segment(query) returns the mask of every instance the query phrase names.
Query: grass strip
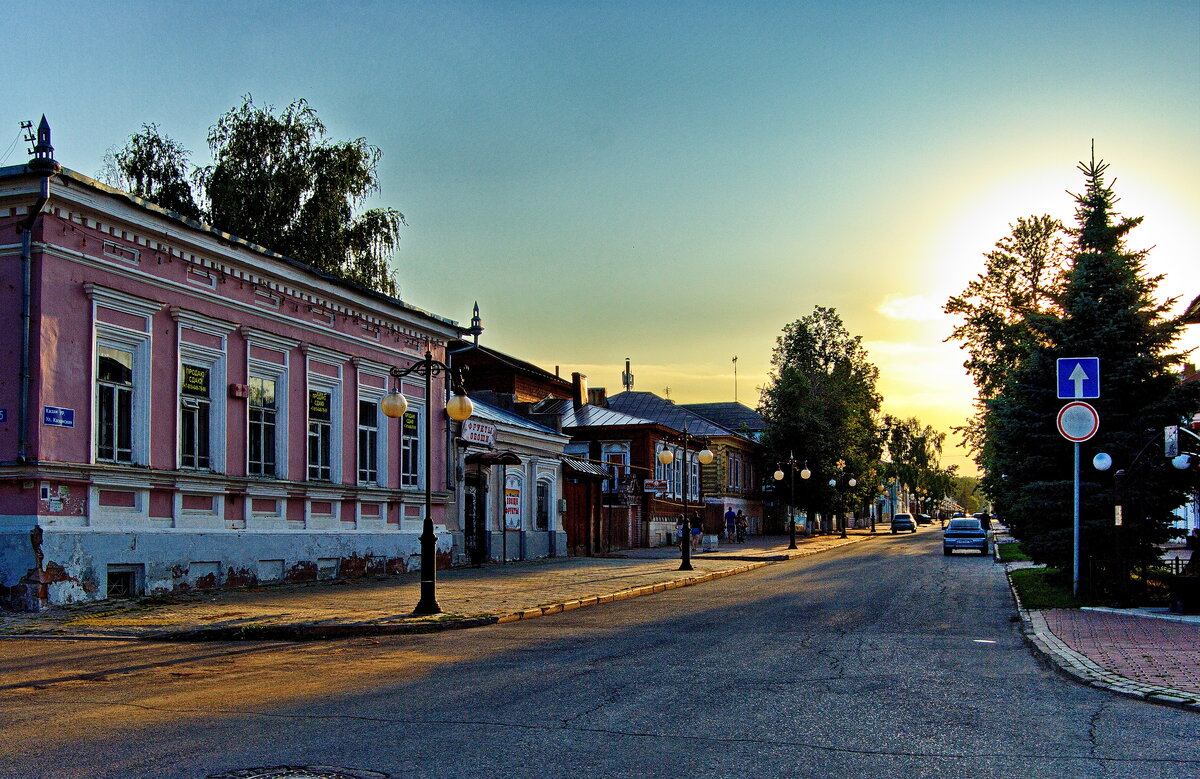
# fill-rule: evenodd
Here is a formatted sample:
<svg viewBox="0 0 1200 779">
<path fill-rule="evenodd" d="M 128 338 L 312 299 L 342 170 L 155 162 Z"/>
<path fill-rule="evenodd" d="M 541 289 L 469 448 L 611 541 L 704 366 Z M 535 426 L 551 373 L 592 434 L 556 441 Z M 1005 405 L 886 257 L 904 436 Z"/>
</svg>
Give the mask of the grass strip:
<svg viewBox="0 0 1200 779">
<path fill-rule="evenodd" d="M 1031 558 L 1022 552 L 1019 542 L 996 544 L 997 553 L 1001 562 L 1029 561 Z"/>
<path fill-rule="evenodd" d="M 1024 608 L 1034 610 L 1069 608 L 1078 608 L 1086 604 L 1073 596 L 1071 591 L 1072 587 L 1070 577 L 1065 577 L 1060 570 L 1052 568 L 1027 568 L 1009 572 L 1010 578 L 1019 595 Z"/>
</svg>

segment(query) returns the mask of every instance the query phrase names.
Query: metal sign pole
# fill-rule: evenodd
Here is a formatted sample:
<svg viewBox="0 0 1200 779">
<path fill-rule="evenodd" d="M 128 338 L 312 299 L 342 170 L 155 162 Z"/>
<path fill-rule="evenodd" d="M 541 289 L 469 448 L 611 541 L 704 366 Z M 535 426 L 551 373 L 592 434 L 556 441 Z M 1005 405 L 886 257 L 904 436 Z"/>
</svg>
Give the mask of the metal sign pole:
<svg viewBox="0 0 1200 779">
<path fill-rule="evenodd" d="M 1078 596 L 1080 573 L 1080 445 L 1077 441 L 1074 446 L 1074 509 L 1073 532 L 1074 537 L 1073 546 L 1073 596 Z"/>
</svg>

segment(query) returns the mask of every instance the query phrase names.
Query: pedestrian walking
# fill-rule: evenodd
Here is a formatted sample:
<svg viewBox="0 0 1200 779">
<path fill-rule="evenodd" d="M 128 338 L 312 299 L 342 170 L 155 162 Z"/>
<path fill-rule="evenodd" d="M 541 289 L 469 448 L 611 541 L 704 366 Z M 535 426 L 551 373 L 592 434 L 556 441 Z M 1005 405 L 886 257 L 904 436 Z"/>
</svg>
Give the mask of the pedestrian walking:
<svg viewBox="0 0 1200 779">
<path fill-rule="evenodd" d="M 702 530 L 700 520 L 697 515 L 693 515 L 691 519 L 691 542 L 693 550 L 699 550 L 701 543 L 701 536 Z"/>
<path fill-rule="evenodd" d="M 736 539 L 736 524 L 737 516 L 730 505 L 724 515 L 726 538 L 726 542 L 733 543 Z"/>
<path fill-rule="evenodd" d="M 744 543 L 746 538 L 748 527 L 748 520 L 744 514 L 743 511 L 739 510 L 736 515 L 735 523 L 736 527 L 737 541 L 740 543 Z"/>
</svg>

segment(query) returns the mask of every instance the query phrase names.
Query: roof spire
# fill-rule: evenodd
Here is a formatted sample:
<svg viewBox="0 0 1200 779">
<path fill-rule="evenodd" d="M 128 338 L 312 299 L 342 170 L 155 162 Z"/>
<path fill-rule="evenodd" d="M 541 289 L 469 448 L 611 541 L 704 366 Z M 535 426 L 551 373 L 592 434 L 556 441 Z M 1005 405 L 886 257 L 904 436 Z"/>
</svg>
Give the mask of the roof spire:
<svg viewBox="0 0 1200 779">
<path fill-rule="evenodd" d="M 38 127 L 36 137 L 36 144 L 33 149 L 34 158 L 27 164 L 31 170 L 49 174 L 56 173 L 62 168 L 54 158 L 54 151 L 51 141 L 51 130 L 45 115 L 43 115 Z"/>
</svg>

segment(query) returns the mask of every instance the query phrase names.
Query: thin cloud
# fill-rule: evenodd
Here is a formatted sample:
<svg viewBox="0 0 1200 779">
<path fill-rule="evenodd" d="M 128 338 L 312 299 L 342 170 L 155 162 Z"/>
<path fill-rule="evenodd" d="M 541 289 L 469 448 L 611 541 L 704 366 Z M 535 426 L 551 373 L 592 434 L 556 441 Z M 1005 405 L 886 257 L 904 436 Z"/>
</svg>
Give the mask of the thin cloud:
<svg viewBox="0 0 1200 779">
<path fill-rule="evenodd" d="M 936 321 L 941 319 L 945 316 L 942 309 L 944 301 L 925 295 L 912 295 L 906 296 L 890 294 L 876 308 L 877 312 L 888 318 L 896 320 L 921 321 Z"/>
</svg>

